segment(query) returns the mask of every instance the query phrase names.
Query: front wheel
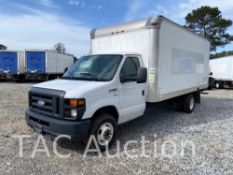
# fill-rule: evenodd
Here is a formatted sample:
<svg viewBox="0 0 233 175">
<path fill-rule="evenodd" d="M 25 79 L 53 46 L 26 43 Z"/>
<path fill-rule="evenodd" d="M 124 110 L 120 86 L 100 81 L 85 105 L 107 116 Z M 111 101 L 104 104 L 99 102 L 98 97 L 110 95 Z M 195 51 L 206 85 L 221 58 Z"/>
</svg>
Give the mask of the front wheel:
<svg viewBox="0 0 233 175">
<path fill-rule="evenodd" d="M 95 138 L 97 142 L 98 145 L 93 145 L 93 142 L 92 144 L 94 147 L 99 146 L 99 147 L 101 151 L 105 151 L 107 147 L 108 148 L 111 147 L 114 142 L 116 137 L 117 127 L 117 123 L 113 116 L 109 115 L 111 114 L 104 113 L 100 113 L 93 122 L 92 126 L 91 127 L 90 136 L 95 136 Z"/>
</svg>

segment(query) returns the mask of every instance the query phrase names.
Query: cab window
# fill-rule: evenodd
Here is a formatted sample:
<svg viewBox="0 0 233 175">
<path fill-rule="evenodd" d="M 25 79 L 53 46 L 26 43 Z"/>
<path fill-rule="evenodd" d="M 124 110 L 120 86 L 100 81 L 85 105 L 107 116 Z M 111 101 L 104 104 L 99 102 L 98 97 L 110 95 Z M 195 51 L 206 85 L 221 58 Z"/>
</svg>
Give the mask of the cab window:
<svg viewBox="0 0 233 175">
<path fill-rule="evenodd" d="M 137 77 L 137 73 L 138 69 L 140 66 L 139 59 L 136 57 L 127 57 L 125 61 L 120 73 L 121 78 L 123 77 L 125 80 L 125 82 L 132 81 L 136 81 Z"/>
</svg>

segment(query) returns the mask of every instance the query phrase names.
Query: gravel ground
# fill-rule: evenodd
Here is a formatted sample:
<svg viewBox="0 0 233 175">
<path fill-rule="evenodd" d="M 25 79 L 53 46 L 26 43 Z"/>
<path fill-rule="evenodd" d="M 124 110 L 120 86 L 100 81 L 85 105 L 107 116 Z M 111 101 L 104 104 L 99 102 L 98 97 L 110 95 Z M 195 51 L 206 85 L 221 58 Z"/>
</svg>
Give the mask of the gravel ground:
<svg viewBox="0 0 233 175">
<path fill-rule="evenodd" d="M 202 96 L 202 104 L 196 106 L 194 113 L 190 114 L 176 112 L 174 106 L 162 104 L 150 107 L 146 112 L 145 116 L 123 125 L 119 127 L 119 133 L 117 139 L 120 143 L 120 152 L 117 148 L 117 144 L 114 145 L 109 154 L 114 155 L 110 157 L 104 155 L 100 157 L 96 154 L 89 154 L 84 158 L 85 145 L 67 140 L 60 141 L 58 147 L 58 152 L 62 154 L 72 153 L 69 158 L 61 158 L 56 156 L 53 151 L 53 138 L 49 136 L 45 135 L 46 144 L 49 151 L 49 157 L 44 153 L 37 153 L 33 159 L 32 154 L 38 135 L 25 124 L 24 116 L 24 112 L 27 106 L 27 93 L 32 84 L 24 84 L 0 83 L 0 170 L 1 174 L 160 174 L 233 174 L 233 90 L 219 90 L 207 91 Z M 19 140 L 15 137 L 24 135 L 31 136 L 23 141 L 23 157 L 21 158 L 19 154 Z M 128 154 L 124 152 L 125 143 L 129 140 L 136 140 L 138 144 L 129 144 Z M 144 145 L 139 142 L 144 135 L 146 140 L 145 147 L 147 157 L 141 151 Z M 187 143 L 184 148 L 184 143 Z"/>
</svg>

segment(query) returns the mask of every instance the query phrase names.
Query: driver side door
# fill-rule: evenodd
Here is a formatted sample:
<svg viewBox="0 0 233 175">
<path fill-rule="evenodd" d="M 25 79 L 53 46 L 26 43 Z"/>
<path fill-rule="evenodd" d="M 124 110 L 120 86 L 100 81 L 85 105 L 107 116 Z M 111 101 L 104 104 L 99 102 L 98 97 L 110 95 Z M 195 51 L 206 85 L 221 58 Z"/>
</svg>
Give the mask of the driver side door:
<svg viewBox="0 0 233 175">
<path fill-rule="evenodd" d="M 145 101 L 146 99 L 146 83 L 137 83 L 137 73 L 139 66 L 140 68 L 140 63 L 138 57 L 127 57 L 121 69 L 120 74 L 120 78 L 121 82 L 120 87 L 120 101 L 122 112 L 122 117 L 119 122 L 122 123 L 126 122 L 135 118 L 142 116 L 144 113 L 146 105 Z M 122 79 L 124 79 L 123 83 Z"/>
</svg>

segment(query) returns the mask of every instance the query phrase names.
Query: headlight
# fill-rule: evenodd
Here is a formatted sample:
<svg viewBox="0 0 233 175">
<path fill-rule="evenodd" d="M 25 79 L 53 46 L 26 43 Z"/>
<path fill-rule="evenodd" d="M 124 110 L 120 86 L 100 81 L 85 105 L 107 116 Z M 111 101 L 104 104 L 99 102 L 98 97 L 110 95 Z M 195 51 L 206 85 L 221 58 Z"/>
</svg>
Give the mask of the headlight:
<svg viewBox="0 0 233 175">
<path fill-rule="evenodd" d="M 65 99 L 64 110 L 64 117 L 65 119 L 74 120 L 81 120 L 82 117 L 86 109 L 86 103 L 85 99 Z"/>
<path fill-rule="evenodd" d="M 71 117 L 76 118 L 77 118 L 78 114 L 77 109 L 71 109 Z"/>
</svg>

